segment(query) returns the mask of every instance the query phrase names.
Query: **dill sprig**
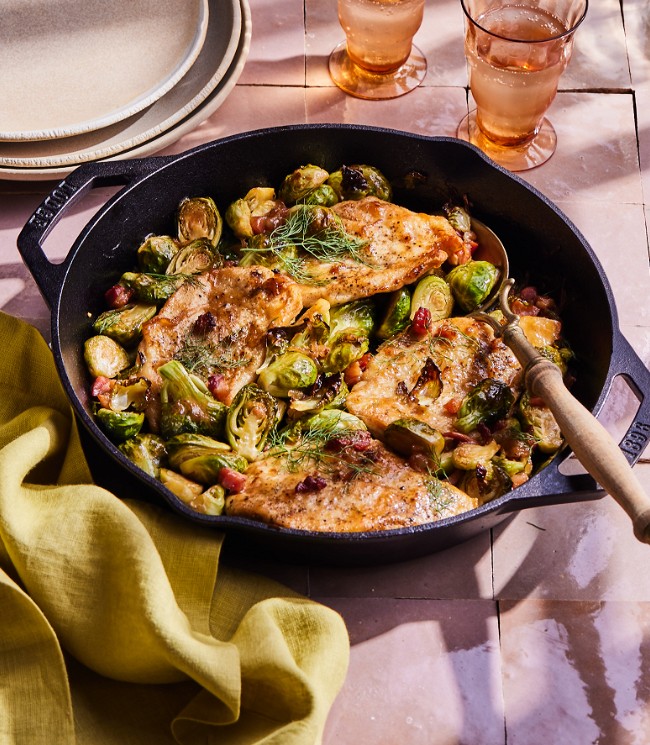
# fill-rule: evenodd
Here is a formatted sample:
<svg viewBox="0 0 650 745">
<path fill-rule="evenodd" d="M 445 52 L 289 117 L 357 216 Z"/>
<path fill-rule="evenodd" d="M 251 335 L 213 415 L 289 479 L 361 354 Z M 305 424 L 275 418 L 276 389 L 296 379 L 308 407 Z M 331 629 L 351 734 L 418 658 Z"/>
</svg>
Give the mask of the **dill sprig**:
<svg viewBox="0 0 650 745">
<path fill-rule="evenodd" d="M 430 472 L 425 480 L 425 484 L 432 508 L 441 515 L 449 508 L 453 501 L 449 493 L 444 487 L 443 483 Z"/>
<path fill-rule="evenodd" d="M 325 420 L 317 418 L 309 422 L 307 427 L 297 434 L 293 427 L 281 431 L 273 430 L 269 438 L 269 456 L 283 458 L 288 470 L 293 473 L 307 468 L 312 464 L 321 473 L 330 474 L 345 469 L 354 477 L 364 473 L 372 473 L 376 471 L 374 461 L 362 451 L 354 451 L 349 448 L 329 449 L 328 444 L 333 440 L 341 440 L 352 439 L 359 434 L 360 430 L 343 426 L 340 418 L 334 417 Z"/>
<path fill-rule="evenodd" d="M 314 209 L 307 205 L 297 205 L 285 222 L 277 227 L 269 234 L 266 245 L 243 247 L 242 252 L 247 253 L 271 254 L 283 271 L 302 284 L 323 284 L 307 269 L 309 257 L 316 259 L 321 263 L 335 263 L 347 259 L 366 265 L 371 266 L 363 252 L 368 242 L 347 233 L 340 218 L 333 212 L 328 213 L 328 223 L 320 229 L 314 229 Z"/>
<path fill-rule="evenodd" d="M 249 356 L 237 354 L 234 347 L 225 339 L 219 344 L 215 344 L 194 336 L 190 335 L 184 339 L 181 348 L 174 354 L 174 359 L 179 360 L 188 371 L 193 372 L 220 371 L 240 367 L 251 361 Z"/>
</svg>

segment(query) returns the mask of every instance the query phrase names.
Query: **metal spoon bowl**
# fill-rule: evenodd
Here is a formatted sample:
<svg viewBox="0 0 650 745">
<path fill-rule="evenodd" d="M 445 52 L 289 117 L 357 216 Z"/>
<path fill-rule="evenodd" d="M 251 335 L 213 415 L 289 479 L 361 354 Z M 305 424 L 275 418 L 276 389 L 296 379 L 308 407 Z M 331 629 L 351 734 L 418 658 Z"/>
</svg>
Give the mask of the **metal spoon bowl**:
<svg viewBox="0 0 650 745">
<path fill-rule="evenodd" d="M 488 261 L 496 266 L 499 271 L 499 278 L 490 293 L 475 312 L 486 311 L 497 302 L 503 284 L 509 277 L 509 262 L 506 250 L 501 240 L 492 230 L 479 220 L 471 218 L 472 231 L 476 234 L 478 246 L 473 255 L 474 260 Z"/>
</svg>

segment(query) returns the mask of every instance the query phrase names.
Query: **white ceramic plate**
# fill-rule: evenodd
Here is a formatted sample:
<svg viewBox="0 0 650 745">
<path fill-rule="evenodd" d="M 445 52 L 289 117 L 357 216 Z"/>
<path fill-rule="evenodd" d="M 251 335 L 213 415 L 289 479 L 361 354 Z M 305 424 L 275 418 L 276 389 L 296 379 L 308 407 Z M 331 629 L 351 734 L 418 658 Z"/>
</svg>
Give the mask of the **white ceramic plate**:
<svg viewBox="0 0 650 745">
<path fill-rule="evenodd" d="M 197 60 L 181 81 L 165 95 L 145 110 L 123 121 L 102 129 L 68 138 L 46 141 L 0 143 L 0 176 L 7 178 L 7 170 L 30 169 L 30 175 L 21 176 L 22 180 L 42 177 L 34 171 L 57 169 L 89 161 L 109 158 L 142 145 L 175 127 L 205 102 L 229 71 L 238 49 L 242 35 L 242 4 L 237 0 L 209 0 L 209 19 L 206 39 Z"/>
<path fill-rule="evenodd" d="M 19 141 L 48 140 L 72 136 L 106 127 L 138 113 L 170 91 L 186 74 L 200 54 L 208 30 L 209 0 L 87 0 L 73 3 L 61 0 L 4 0 L 0 16 L 0 140 Z"/>
</svg>

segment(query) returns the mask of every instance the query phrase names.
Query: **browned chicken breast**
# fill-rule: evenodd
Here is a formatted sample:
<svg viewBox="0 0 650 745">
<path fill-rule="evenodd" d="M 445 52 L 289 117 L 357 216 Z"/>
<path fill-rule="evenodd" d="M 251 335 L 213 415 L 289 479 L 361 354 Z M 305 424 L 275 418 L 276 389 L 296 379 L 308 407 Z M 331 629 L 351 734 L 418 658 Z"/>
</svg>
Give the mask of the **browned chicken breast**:
<svg viewBox="0 0 650 745">
<path fill-rule="evenodd" d="M 255 266 L 220 268 L 196 277 L 179 288 L 153 319 L 145 324 L 138 351 L 141 362 L 140 375 L 151 380 L 153 394 L 160 392 L 161 382 L 158 367 L 172 359 L 177 358 L 191 371 L 220 375 L 220 400 L 229 405 L 239 389 L 255 379 L 257 370 L 265 357 L 265 335 L 271 327 L 289 325 L 303 308 L 298 285 L 288 278 L 274 274 L 270 269 Z M 154 397 L 147 413 L 152 428 L 157 425 L 158 395 Z"/>
<path fill-rule="evenodd" d="M 412 469 L 405 461 L 388 450 L 377 440 L 368 439 L 362 456 L 347 447 L 347 455 L 332 456 L 319 461 L 307 460 L 297 468 L 290 468 L 283 457 L 270 456 L 251 464 L 245 473 L 246 485 L 241 492 L 228 496 L 226 504 L 227 514 L 259 520 L 276 526 L 311 531 L 356 532 L 394 529 L 428 523 L 475 508 L 479 502 L 453 486 Z"/>
<path fill-rule="evenodd" d="M 486 378 L 497 379 L 509 385 L 516 396 L 521 391 L 522 381 L 521 368 L 514 355 L 500 339 L 495 338 L 493 330 L 488 324 L 470 317 L 457 317 L 436 322 L 424 338 L 414 337 L 408 329 L 398 336 L 382 345 L 364 373 L 362 379 L 352 388 L 346 403 L 348 411 L 362 419 L 370 431 L 379 437 L 390 423 L 402 418 L 416 418 L 443 433 L 452 429 L 459 403 L 477 383 Z M 561 323 L 547 318 L 521 317 L 521 325 L 529 340 L 537 346 L 554 343 L 559 337 Z M 440 370 L 441 390 L 431 378 L 429 359 Z"/>
<path fill-rule="evenodd" d="M 358 252 L 364 263 L 348 258 L 331 264 L 314 259 L 307 260 L 305 269 L 314 279 L 314 283 L 299 285 L 304 305 L 309 306 L 320 298 L 326 298 L 333 306 L 378 293 L 395 290 L 415 281 L 430 270 L 441 266 L 448 258 L 463 251 L 463 242 L 446 218 L 416 212 L 374 197 L 367 197 L 356 201 L 343 201 L 333 206 L 333 211 L 340 217 L 346 232 L 368 243 Z"/>
</svg>

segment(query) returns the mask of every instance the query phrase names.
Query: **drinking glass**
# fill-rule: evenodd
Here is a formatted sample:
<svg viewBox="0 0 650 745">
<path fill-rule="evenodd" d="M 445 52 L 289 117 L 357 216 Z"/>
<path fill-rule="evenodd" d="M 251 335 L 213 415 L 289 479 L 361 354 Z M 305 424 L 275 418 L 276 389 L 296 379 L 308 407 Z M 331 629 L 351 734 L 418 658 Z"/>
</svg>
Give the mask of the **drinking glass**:
<svg viewBox="0 0 650 745">
<path fill-rule="evenodd" d="M 365 99 L 388 99 L 404 95 L 418 86 L 424 78 L 427 67 L 425 56 L 411 41 L 422 23 L 425 0 L 338 0 L 338 16 L 346 37 L 332 52 L 329 59 L 329 71 L 334 82 L 348 94 Z"/>
<path fill-rule="evenodd" d="M 589 0 L 525 0 L 516 4 L 503 0 L 460 0 L 465 16 L 465 54 L 468 64 L 469 86 L 477 107 L 459 124 L 458 137 L 476 145 L 498 163 L 513 171 L 522 171 L 540 165 L 550 158 L 556 149 L 557 139 L 555 131 L 545 114 L 556 95 L 560 78 L 570 60 L 575 32 L 586 15 Z"/>
</svg>

